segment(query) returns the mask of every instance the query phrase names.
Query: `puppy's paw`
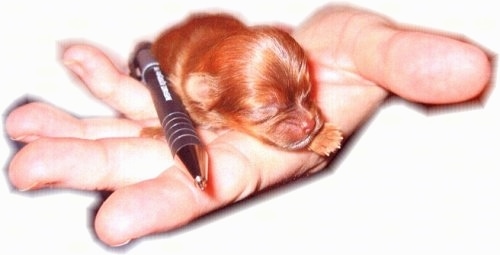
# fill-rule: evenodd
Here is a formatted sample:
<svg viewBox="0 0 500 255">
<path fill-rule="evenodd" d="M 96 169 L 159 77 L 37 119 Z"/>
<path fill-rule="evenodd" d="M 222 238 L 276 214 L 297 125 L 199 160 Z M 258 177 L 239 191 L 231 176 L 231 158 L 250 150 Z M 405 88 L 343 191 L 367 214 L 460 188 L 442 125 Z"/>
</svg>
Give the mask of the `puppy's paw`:
<svg viewBox="0 0 500 255">
<path fill-rule="evenodd" d="M 328 156 L 335 151 L 341 147 L 341 142 L 343 138 L 340 130 L 336 128 L 333 124 L 329 123 L 325 123 L 323 127 L 320 131 L 315 137 L 312 141 L 309 146 L 309 150 L 310 150 L 322 156 Z"/>
</svg>

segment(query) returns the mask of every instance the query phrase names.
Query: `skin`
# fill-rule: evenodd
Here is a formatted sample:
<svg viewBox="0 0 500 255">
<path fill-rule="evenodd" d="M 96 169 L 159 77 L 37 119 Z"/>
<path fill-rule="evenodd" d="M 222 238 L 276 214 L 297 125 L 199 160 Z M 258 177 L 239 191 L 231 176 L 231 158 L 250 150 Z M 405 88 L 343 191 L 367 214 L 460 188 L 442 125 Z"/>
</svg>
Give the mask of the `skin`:
<svg viewBox="0 0 500 255">
<path fill-rule="evenodd" d="M 13 139 L 27 143 L 13 158 L 9 167 L 9 176 L 13 185 L 21 190 L 31 190 L 49 187 L 94 190 L 114 190 L 113 194 L 103 203 L 96 216 L 95 228 L 99 238 L 108 245 L 116 246 L 152 233 L 170 230 L 186 224 L 204 214 L 244 198 L 265 188 L 293 177 L 316 172 L 324 168 L 329 160 L 310 152 L 295 152 L 283 151 L 261 143 L 246 135 L 233 131 L 218 133 L 200 130 L 211 158 L 209 187 L 204 193 L 193 185 L 191 177 L 168 160 L 168 145 L 161 141 L 138 137 L 141 128 L 156 122 L 156 116 L 148 91 L 139 83 L 120 71 L 104 53 L 93 46 L 77 44 L 65 49 L 62 59 L 68 69 L 80 77 L 87 89 L 94 95 L 122 114 L 115 118 L 78 119 L 48 104 L 34 103 L 20 107 L 11 112 L 6 121 L 7 134 Z M 347 7 L 326 7 L 312 16 L 292 33 L 312 58 L 313 70 L 312 75 L 318 86 L 319 105 L 328 120 L 342 129 L 345 136 L 349 136 L 364 120 L 372 114 L 391 92 L 414 102 L 434 104 L 454 103 L 474 98 L 484 90 L 491 78 L 491 64 L 486 54 L 478 47 L 446 36 L 414 31 L 401 30 L 393 23 L 375 14 Z M 43 111 L 44 119 L 37 118 Z"/>
</svg>

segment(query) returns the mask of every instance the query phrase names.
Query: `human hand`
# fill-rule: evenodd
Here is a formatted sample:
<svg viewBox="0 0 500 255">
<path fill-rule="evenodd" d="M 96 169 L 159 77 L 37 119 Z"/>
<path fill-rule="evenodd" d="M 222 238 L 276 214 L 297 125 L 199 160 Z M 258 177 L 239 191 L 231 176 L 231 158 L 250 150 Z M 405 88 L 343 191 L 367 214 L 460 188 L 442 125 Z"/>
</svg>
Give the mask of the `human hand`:
<svg viewBox="0 0 500 255">
<path fill-rule="evenodd" d="M 169 157 L 168 147 L 164 142 L 137 137 L 142 128 L 158 121 L 148 92 L 144 86 L 118 70 L 104 53 L 89 45 L 73 45 L 64 52 L 63 61 L 71 71 L 78 75 L 92 94 L 123 114 L 116 118 L 77 119 L 61 110 L 47 104 L 33 103 L 14 110 L 6 121 L 7 132 L 12 138 L 28 144 L 12 158 L 9 171 L 12 183 L 21 190 L 51 187 L 115 191 L 104 203 L 97 214 L 95 226 L 99 238 L 109 245 L 118 245 L 151 233 L 173 229 L 215 209 L 244 198 L 260 190 L 285 180 L 320 170 L 328 163 L 327 159 L 308 152 L 285 152 L 263 144 L 248 136 L 234 131 L 219 134 L 203 130 L 202 135 L 211 159 L 208 189 L 203 193 L 192 184 L 191 176 L 176 167 Z M 471 45 L 444 37 L 418 32 L 403 32 L 380 16 L 349 8 L 324 8 L 295 31 L 294 35 L 311 57 L 319 104 L 327 120 L 342 129 L 345 135 L 351 134 L 377 107 L 389 93 L 394 93 L 412 101 L 438 104 L 467 100 L 482 91 L 490 77 L 490 64 L 482 51 Z"/>
</svg>

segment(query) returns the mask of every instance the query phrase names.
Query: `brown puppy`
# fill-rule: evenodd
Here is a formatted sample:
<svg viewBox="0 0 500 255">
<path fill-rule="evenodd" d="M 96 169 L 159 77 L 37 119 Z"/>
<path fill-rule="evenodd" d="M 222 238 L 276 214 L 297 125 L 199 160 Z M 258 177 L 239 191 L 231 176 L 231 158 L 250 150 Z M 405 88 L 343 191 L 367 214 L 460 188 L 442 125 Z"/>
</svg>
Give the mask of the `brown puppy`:
<svg viewBox="0 0 500 255">
<path fill-rule="evenodd" d="M 329 124 L 324 125 L 320 112 L 313 100 L 306 57 L 304 51 L 290 35 L 278 29 L 264 26 L 248 27 L 233 17 L 219 14 L 220 15 L 194 15 L 186 21 L 164 32 L 153 44 L 152 50 L 162 69 L 166 73 L 176 92 L 181 98 L 195 124 L 211 128 L 228 128 L 243 131 L 267 143 L 289 150 L 299 150 L 307 147 L 321 155 L 328 155 L 339 147 L 342 139 L 341 132 Z"/>
</svg>

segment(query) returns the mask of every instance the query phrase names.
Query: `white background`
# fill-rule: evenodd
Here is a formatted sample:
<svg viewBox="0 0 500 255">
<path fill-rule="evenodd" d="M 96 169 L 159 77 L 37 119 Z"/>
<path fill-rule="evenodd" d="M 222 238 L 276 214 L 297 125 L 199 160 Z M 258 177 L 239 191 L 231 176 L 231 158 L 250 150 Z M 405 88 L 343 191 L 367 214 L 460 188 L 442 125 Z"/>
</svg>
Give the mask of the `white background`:
<svg viewBox="0 0 500 255">
<path fill-rule="evenodd" d="M 317 176 L 269 193 L 217 213 L 178 231 L 146 238 L 120 249 L 111 249 L 101 244 L 93 234 L 92 215 L 100 196 L 92 192 L 58 191 L 51 190 L 23 193 L 13 190 L 4 174 L 0 182 L 0 231 L 1 237 L 0 254 L 98 254 L 117 253 L 144 254 L 260 254 L 272 252 L 303 254 L 500 254 L 500 168 L 498 147 L 500 139 L 498 91 L 494 89 L 481 104 L 439 108 L 429 113 L 421 108 L 397 100 L 386 104 L 350 144 L 332 166 Z M 0 6 L 0 66 L 1 106 L 3 113 L 17 99 L 26 95 L 51 102 L 81 116 L 111 114 L 109 109 L 89 98 L 58 62 L 60 44 L 70 41 L 87 41 L 102 46 L 119 62 L 124 63 L 135 43 L 143 39 L 150 39 L 159 31 L 194 11 L 221 9 L 235 13 L 250 23 L 280 22 L 296 26 L 327 1 L 312 0 L 302 1 L 158 1 L 76 1 L 1 1 Z M 494 53 L 498 52 L 500 43 L 498 9 L 490 0 L 460 1 L 404 1 L 364 0 L 348 2 L 380 13 L 400 22 L 464 35 Z M 5 139 L 1 145 L 0 155 L 5 159 L 4 173 L 13 150 Z"/>
</svg>

